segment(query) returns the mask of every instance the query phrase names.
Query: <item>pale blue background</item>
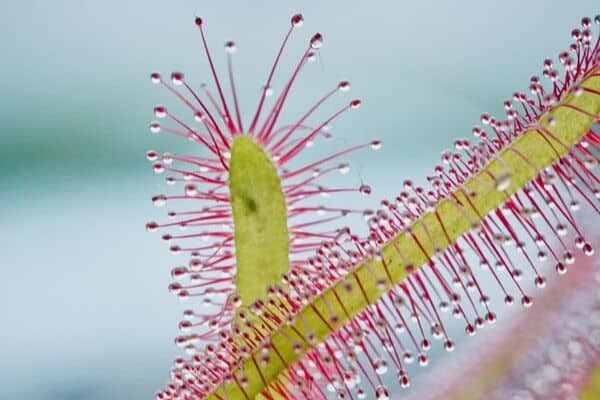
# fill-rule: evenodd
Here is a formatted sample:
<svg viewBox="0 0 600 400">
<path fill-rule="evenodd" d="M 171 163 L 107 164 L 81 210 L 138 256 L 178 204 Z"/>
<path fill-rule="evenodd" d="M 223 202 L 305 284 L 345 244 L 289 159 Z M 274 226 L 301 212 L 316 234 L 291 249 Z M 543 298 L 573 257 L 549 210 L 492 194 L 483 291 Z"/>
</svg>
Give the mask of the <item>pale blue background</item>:
<svg viewBox="0 0 600 400">
<path fill-rule="evenodd" d="M 396 194 L 404 177 L 423 178 L 438 160 L 438 154 L 458 136 L 467 136 L 482 111 L 500 112 L 501 102 L 516 90 L 525 90 L 530 74 L 537 73 L 544 57 L 554 56 L 568 44 L 570 28 L 583 16 L 600 12 L 597 1 L 378 1 L 69 1 L 3 1 L 0 20 L 0 202 L 0 399 L 146 399 L 165 382 L 170 361 L 178 352 L 172 341 L 182 308 L 166 290 L 172 258 L 156 237 L 145 233 L 143 223 L 158 216 L 148 197 L 163 190 L 163 182 L 151 173 L 143 155 L 147 149 L 178 150 L 187 144 L 146 133 L 153 104 L 172 99 L 149 84 L 148 73 L 156 68 L 166 73 L 179 68 L 198 80 L 209 78 L 192 20 L 195 14 L 201 15 L 222 68 L 221 44 L 230 38 L 237 41 L 236 69 L 246 111 L 253 103 L 291 15 L 300 10 L 306 15 L 306 24 L 294 39 L 282 70 L 286 70 L 314 31 L 321 30 L 326 38 L 319 61 L 301 79 L 295 99 L 313 98 L 344 77 L 353 81 L 352 93 L 364 99 L 364 108 L 333 126 L 342 143 L 354 143 L 376 135 L 384 140 L 384 147 L 376 157 L 369 154 L 355 158 L 354 181 L 363 178 L 374 187 L 373 207 L 378 199 Z M 307 101 L 291 102 L 291 115 L 296 115 Z"/>
</svg>

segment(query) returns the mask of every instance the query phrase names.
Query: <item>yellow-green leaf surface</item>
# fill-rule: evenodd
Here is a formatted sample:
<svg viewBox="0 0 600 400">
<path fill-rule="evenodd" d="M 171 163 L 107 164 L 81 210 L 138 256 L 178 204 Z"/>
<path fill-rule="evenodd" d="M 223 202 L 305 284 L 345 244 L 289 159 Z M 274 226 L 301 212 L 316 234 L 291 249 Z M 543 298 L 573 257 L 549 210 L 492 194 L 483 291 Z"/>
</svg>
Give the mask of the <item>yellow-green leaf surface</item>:
<svg viewBox="0 0 600 400">
<path fill-rule="evenodd" d="M 584 388 L 580 396 L 580 400 L 595 400 L 600 399 L 600 365 L 598 365 L 591 375 L 587 384 Z"/>
<path fill-rule="evenodd" d="M 290 267 L 289 256 L 289 238 L 288 234 L 286 205 L 277 170 L 262 148 L 247 135 L 238 135 L 234 140 L 231 153 L 230 170 L 230 192 L 235 234 L 236 268 L 236 288 L 244 306 L 248 306 L 258 299 L 264 297 L 267 286 L 281 283 L 282 274 L 288 272 Z"/>
<path fill-rule="evenodd" d="M 271 348 L 268 352 L 269 363 L 263 366 L 258 361 L 265 351 L 259 349 L 254 356 L 245 360 L 235 373 L 246 376 L 248 383 L 242 390 L 234 380 L 224 384 L 208 399 L 253 399 L 295 362 L 372 303 L 407 276 L 407 264 L 417 268 L 424 264 L 436 248 L 442 249 L 453 243 L 483 217 L 503 203 L 509 196 L 516 192 L 580 140 L 594 122 L 593 118 L 566 105 L 577 106 L 596 116 L 600 111 L 600 96 L 585 91 L 581 96 L 568 95 L 549 112 L 556 123 L 550 124 L 548 115 L 542 116 L 538 124 L 559 140 L 543 134 L 539 128 L 533 127 L 516 139 L 481 171 L 470 179 L 451 196 L 439 202 L 435 211 L 426 214 L 412 225 L 412 235 L 403 231 L 380 250 L 386 263 L 373 259 L 366 261 L 302 309 L 293 321 L 278 328 L 271 336 Z M 232 159 L 232 195 L 239 196 L 234 202 L 234 218 L 246 218 L 248 226 L 241 222 L 239 235 L 236 219 L 236 241 L 254 234 L 249 227 L 268 232 L 257 241 L 255 251 L 250 243 L 240 245 L 236 242 L 237 259 L 243 263 L 237 279 L 247 296 L 259 295 L 264 280 L 277 279 L 284 266 L 283 245 L 276 241 L 272 250 L 277 256 L 262 255 L 260 251 L 271 253 L 271 247 L 263 241 L 285 230 L 282 215 L 285 211 L 283 205 L 268 206 L 252 211 L 257 200 L 274 198 L 279 202 L 283 202 L 274 179 L 253 144 L 246 139 L 237 138 Z M 600 90 L 600 68 L 580 84 L 596 91 Z M 257 183 L 258 175 L 246 171 L 259 165 L 269 182 Z M 511 182 L 499 191 L 494 177 L 509 176 Z M 268 221 L 276 226 L 259 227 L 257 211 L 262 221 Z M 254 177 L 256 186 L 243 182 L 243 176 Z M 274 264 L 268 268 L 264 257 L 273 257 Z M 301 351 L 294 351 L 294 343 L 303 346 Z M 258 187 L 275 193 L 258 193 Z M 414 237 L 421 243 L 422 249 L 417 246 Z M 252 164 L 242 166 L 243 159 Z M 315 338 L 308 343 L 307 337 Z M 436 216 L 443 222 L 443 228 Z"/>
</svg>

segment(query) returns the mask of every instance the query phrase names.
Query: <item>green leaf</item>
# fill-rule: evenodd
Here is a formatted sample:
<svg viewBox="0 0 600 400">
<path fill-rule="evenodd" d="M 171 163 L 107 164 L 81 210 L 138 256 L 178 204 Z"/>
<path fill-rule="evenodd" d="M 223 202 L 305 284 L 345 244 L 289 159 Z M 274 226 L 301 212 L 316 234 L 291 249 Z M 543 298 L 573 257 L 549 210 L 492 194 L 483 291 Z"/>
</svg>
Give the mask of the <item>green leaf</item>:
<svg viewBox="0 0 600 400">
<path fill-rule="evenodd" d="M 286 203 L 277 170 L 262 148 L 250 137 L 246 135 L 235 136 L 231 153 L 229 186 L 230 191 L 235 233 L 236 269 L 236 289 L 241 298 L 243 306 L 248 306 L 258 299 L 264 297 L 269 285 L 280 284 L 282 275 L 290 270 Z"/>
</svg>

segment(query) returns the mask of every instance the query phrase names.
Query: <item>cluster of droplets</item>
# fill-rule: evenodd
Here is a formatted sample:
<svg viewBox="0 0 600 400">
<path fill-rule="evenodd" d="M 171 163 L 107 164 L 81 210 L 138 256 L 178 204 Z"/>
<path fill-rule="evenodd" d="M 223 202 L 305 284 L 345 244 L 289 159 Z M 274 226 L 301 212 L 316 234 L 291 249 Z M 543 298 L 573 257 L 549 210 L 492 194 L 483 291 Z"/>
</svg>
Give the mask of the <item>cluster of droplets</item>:
<svg viewBox="0 0 600 400">
<path fill-rule="evenodd" d="M 433 306 L 427 310 L 431 297 L 439 297 L 438 309 L 444 313 L 452 303 L 454 316 L 467 320 L 465 331 L 472 336 L 476 330 L 496 321 L 495 314 L 488 309 L 489 297 L 483 292 L 472 269 L 466 261 L 463 246 L 480 257 L 480 269 L 491 270 L 505 294 L 504 302 L 510 306 L 515 298 L 505 290 L 505 284 L 492 270 L 506 271 L 521 294 L 521 304 L 527 308 L 533 304 L 531 296 L 527 295 L 519 283 L 525 273 L 516 266 L 528 263 L 534 275 L 533 282 L 539 288 L 545 287 L 547 281 L 538 271 L 538 265 L 550 258 L 554 259 L 556 272 L 563 275 L 576 259 L 571 247 L 575 247 L 588 257 L 594 254 L 593 247 L 576 223 L 573 213 L 579 210 L 582 202 L 590 207 L 594 215 L 598 215 L 597 200 L 599 196 L 598 179 L 592 169 L 598 164 L 592 148 L 600 143 L 597 135 L 591 130 L 586 136 L 553 166 L 541 172 L 539 176 L 511 198 L 500 209 L 479 221 L 473 221 L 473 231 L 462 238 L 462 244 L 442 251 L 439 243 L 432 243 L 437 255 L 429 259 L 429 264 L 414 275 L 415 284 L 409 278 L 401 285 L 407 294 L 413 290 L 414 303 L 421 302 L 422 317 L 433 316 L 432 333 L 444 331 Z M 591 73 L 596 73 L 600 63 L 598 42 L 592 45 L 589 18 L 583 18 L 582 23 L 585 34 L 573 33 L 575 43 L 570 47 L 577 60 L 562 53 L 558 56 L 566 71 L 562 76 L 555 70 L 551 70 L 551 61 L 544 61 L 544 75 L 551 80 L 552 88 L 545 90 L 536 76 L 531 79 L 530 91 L 537 99 L 531 99 L 522 93 L 515 93 L 514 99 L 523 109 L 517 110 L 510 101 L 505 102 L 507 121 L 500 121 L 487 114 L 481 115 L 481 123 L 488 128 L 474 127 L 473 134 L 480 140 L 475 145 L 462 138 L 455 142 L 455 152 L 446 151 L 442 155 L 442 165 L 435 168 L 435 174 L 428 178 L 432 190 L 417 187 L 409 180 L 404 182 L 405 190 L 392 202 L 382 201 L 383 208 L 370 219 L 371 243 L 365 244 L 366 252 L 376 254 L 377 250 L 403 232 L 409 232 L 425 213 L 433 212 L 441 200 L 462 189 L 465 182 L 495 160 L 502 161 L 499 154 L 518 137 L 533 128 L 540 128 L 540 117 L 558 105 L 563 96 L 571 92 L 580 97 L 586 91 L 590 96 L 600 94 L 575 83 Z M 473 308 L 477 301 L 470 298 L 469 291 L 479 294 L 479 303 L 485 307 L 484 318 L 476 310 L 472 323 L 466 318 L 460 295 L 450 290 L 452 286 L 463 289 Z M 510 173 L 500 173 L 492 177 L 497 191 L 504 192 L 512 186 Z M 377 387 L 374 394 L 386 398 L 386 387 Z M 534 244 L 536 261 L 526 246 L 526 241 Z M 420 349 L 426 351 L 430 345 L 424 338 Z M 448 351 L 455 347 L 448 339 L 444 344 Z M 426 365 L 426 356 L 419 354 L 421 365 Z M 548 129 L 541 133 L 557 140 Z M 558 250 L 548 244 L 552 241 L 559 242 Z M 512 247 L 517 250 L 512 255 L 504 249 Z M 398 370 L 402 383 L 405 378 L 404 371 Z M 440 277 L 443 270 L 448 271 L 448 278 Z M 438 294 L 447 290 L 448 300 Z M 412 313 L 412 320 L 418 319 L 418 313 Z M 387 316 L 388 322 L 394 317 L 392 312 Z M 485 248 L 492 256 L 483 256 Z M 550 127 L 555 122 L 549 117 Z M 457 259 L 465 262 L 461 267 Z M 404 361 L 412 360 L 411 354 Z M 587 114 L 584 109 L 575 110 Z M 566 240 L 573 237 L 571 244 Z"/>
<path fill-rule="evenodd" d="M 526 400 L 559 396 L 563 398 L 578 398 L 578 394 L 588 385 L 593 372 L 600 367 L 600 272 L 598 257 L 593 257 L 590 262 L 581 263 L 577 266 L 588 270 L 579 272 L 586 280 L 575 284 L 573 288 L 561 289 L 561 301 L 552 300 L 559 304 L 542 310 L 546 314 L 539 317 L 549 320 L 550 324 L 542 325 L 544 330 L 531 341 L 520 355 L 517 365 L 505 378 L 504 384 L 490 393 L 490 399 L 518 398 Z"/>
<path fill-rule="evenodd" d="M 556 278 L 549 283 L 549 289 L 537 296 L 535 312 L 515 315 L 479 341 L 468 343 L 461 352 L 451 359 L 443 360 L 434 366 L 431 374 L 436 377 L 435 383 L 424 378 L 415 385 L 416 390 L 406 394 L 406 400 L 430 400 L 442 398 L 459 398 L 466 390 L 475 398 L 533 400 L 551 398 L 576 398 L 589 383 L 591 373 L 600 366 L 600 298 L 598 294 L 600 274 L 597 256 L 590 258 L 579 258 L 572 273 L 565 277 Z M 482 358 L 472 356 L 483 352 L 487 355 Z M 473 378 L 465 383 L 465 375 Z M 507 346 L 512 349 L 508 353 Z"/>
<path fill-rule="evenodd" d="M 237 135 L 248 135 L 263 148 L 278 170 L 286 201 L 291 248 L 291 272 L 282 278 L 282 282 L 303 282 L 294 286 L 298 291 L 285 294 L 287 306 L 298 307 L 309 295 L 323 288 L 310 283 L 318 279 L 318 275 L 307 261 L 308 256 L 318 249 L 324 238 L 334 239 L 338 232 L 327 227 L 333 222 L 350 214 L 369 215 L 369 211 L 320 204 L 320 198 L 347 193 L 371 194 L 371 187 L 363 182 L 358 187 L 327 187 L 319 183 L 320 179 L 335 172 L 346 175 L 350 170 L 350 164 L 338 160 L 354 152 L 364 149 L 380 150 L 382 141 L 374 140 L 344 149 L 317 160 L 298 164 L 299 157 L 319 140 L 332 138 L 331 125 L 341 115 L 362 105 L 360 99 L 353 99 L 321 123 L 310 124 L 311 116 L 336 94 L 350 91 L 350 83 L 344 79 L 319 99 L 298 121 L 287 125 L 278 123 L 279 117 L 297 77 L 306 64 L 314 61 L 323 44 L 323 34 L 317 33 L 310 38 L 307 48 L 273 104 L 269 105 L 266 99 L 275 95 L 271 81 L 282 54 L 293 30 L 302 26 L 305 20 L 300 13 L 291 17 L 291 26 L 285 37 L 262 90 L 257 109 L 247 126 L 242 119 L 234 79 L 232 58 L 238 48 L 233 41 L 225 42 L 231 102 L 226 100 L 225 88 L 219 78 L 207 45 L 201 17 L 195 19 L 217 92 L 212 92 L 207 84 L 201 84 L 198 91 L 182 72 L 173 72 L 168 79 L 158 72 L 151 73 L 150 82 L 165 88 L 191 112 L 193 122 L 188 122 L 163 104 L 155 105 L 153 112 L 156 119 L 150 123 L 149 129 L 152 134 L 166 133 L 181 137 L 200 146 L 204 151 L 188 155 L 148 150 L 146 156 L 156 174 L 167 174 L 166 183 L 182 192 L 155 194 L 151 199 L 156 207 L 177 206 L 167 212 L 167 222 L 150 221 L 145 225 L 148 232 L 160 231 L 172 254 L 189 256 L 188 263 L 176 265 L 171 271 L 172 282 L 167 289 L 183 301 L 197 299 L 202 307 L 186 309 L 179 325 L 181 333 L 174 341 L 191 359 L 177 358 L 174 371 L 181 371 L 184 365 L 188 373 L 174 372 L 174 382 L 157 394 L 157 398 L 170 399 L 187 384 L 196 386 L 202 379 L 191 373 L 199 364 L 211 366 L 201 355 L 217 353 L 203 346 L 208 342 L 221 342 L 250 329 L 251 323 L 240 308 L 241 300 L 234 285 L 236 268 L 233 218 L 228 190 L 228 176 L 232 142 Z M 249 307 L 252 312 L 266 305 L 259 301 Z M 245 326 L 231 325 L 237 316 Z M 278 293 L 283 290 L 277 287 L 270 289 Z"/>
<path fill-rule="evenodd" d="M 580 307 L 587 307 L 587 304 L 577 304 L 577 308 L 563 311 L 568 313 L 566 327 L 562 319 L 557 325 L 545 332 L 536 347 L 539 350 L 531 350 L 526 353 L 527 360 L 519 370 L 507 380 L 511 383 L 497 390 L 497 394 L 491 395 L 490 399 L 497 399 L 514 398 L 525 400 L 532 400 L 557 396 L 574 399 L 579 398 L 578 394 L 586 387 L 593 372 L 600 367 L 600 304 L 596 298 L 594 304 L 583 313 Z"/>
<path fill-rule="evenodd" d="M 442 152 L 441 163 L 427 179 L 430 187 L 425 189 L 406 179 L 403 191 L 392 201 L 383 201 L 379 211 L 360 211 L 368 221 L 370 235 L 366 239 L 358 237 L 345 228 L 331 232 L 308 251 L 315 252 L 282 278 L 289 291 L 278 285 L 269 288 L 266 298 L 252 305 L 247 313 L 259 317 L 259 322 L 237 310 L 243 325 L 215 331 L 219 343 L 207 345 L 202 352 L 194 351 L 204 338 L 194 334 L 178 337 L 177 343 L 189 350 L 190 360 L 177 359 L 172 374 L 173 382 L 156 397 L 161 400 L 177 398 L 206 398 L 223 385 L 236 384 L 242 391 L 250 385 L 239 365 L 258 351 L 259 359 L 254 360 L 259 371 L 268 367 L 275 345 L 268 339 L 283 323 L 293 327 L 300 310 L 310 306 L 316 298 L 368 260 L 375 260 L 388 268 L 382 249 L 393 248 L 395 261 L 406 269 L 408 275 L 401 283 L 390 288 L 385 279 L 378 280 L 382 296 L 348 323 L 331 331 L 328 339 L 321 343 L 316 342 L 317 335 L 306 328 L 299 341 L 290 339 L 292 347 L 300 353 L 303 341 L 313 347 L 294 367 L 286 369 L 284 383 L 276 381 L 268 389 L 293 399 L 336 398 L 365 398 L 390 399 L 390 391 L 382 377 L 395 370 L 399 387 L 407 388 L 410 384 L 407 365 L 414 363 L 426 367 L 434 338 L 449 352 L 455 348 L 442 319 L 444 312 L 464 321 L 466 334 L 471 335 L 496 321 L 496 315 L 490 308 L 491 300 L 480 282 L 482 274 L 488 274 L 498 285 L 506 305 L 514 304 L 516 297 L 526 309 L 534 302 L 520 281 L 529 274 L 538 289 L 547 286 L 543 270 L 550 261 L 561 275 L 576 261 L 576 250 L 589 257 L 595 250 L 576 222 L 574 215 L 584 205 L 596 218 L 599 214 L 600 182 L 593 170 L 598 163 L 594 151 L 600 144 L 600 138 L 591 130 L 552 166 L 545 169 L 491 213 L 474 217 L 477 212 L 470 200 L 478 195 L 467 191 L 466 182 L 480 179 L 483 186 L 501 193 L 508 192 L 513 186 L 513 178 L 504 164 L 503 155 L 509 152 L 522 156 L 511 144 L 525 134 L 539 134 L 550 142 L 561 144 L 551 128 L 557 124 L 551 112 L 563 106 L 598 120 L 598 116 L 561 101 L 567 96 L 600 96 L 580 83 L 588 75 L 597 74 L 600 66 L 600 43 L 591 39 L 591 18 L 582 19 L 582 29 L 573 32 L 574 42 L 569 52 L 558 55 L 564 72 L 557 71 L 549 59 L 544 62 L 543 76 L 549 79 L 550 85 L 543 85 L 537 76 L 530 79 L 531 98 L 520 92 L 504 103 L 507 120 L 499 120 L 488 114 L 481 115 L 481 126 L 473 127 L 474 143 L 467 139 L 456 139 L 454 151 Z M 450 246 L 435 240 L 420 221 L 433 214 L 443 201 L 459 209 L 472 228 Z M 305 148 L 332 121 L 328 120 L 316 131 L 289 145 L 296 150 L 269 153 L 282 169 L 283 178 L 305 173 L 320 175 L 330 170 L 315 170 L 320 164 L 312 164 L 294 172 L 284 171 L 283 165 L 298 149 Z M 412 265 L 400 249 L 391 244 L 402 234 L 426 254 L 426 266 Z M 307 61 L 322 44 L 322 36 L 314 35 L 307 51 Z M 258 142 L 267 144 L 272 132 L 256 135 Z M 343 289 L 350 293 L 363 288 L 360 282 Z M 340 315 L 319 315 L 334 325 Z M 342 173 L 348 172 L 346 163 L 331 168 Z M 305 211 L 318 214 L 328 211 L 322 206 Z M 501 170 L 493 174 L 487 167 L 496 162 Z M 181 330 L 188 332 L 193 324 L 182 321 Z M 219 168 L 219 160 L 213 159 L 206 168 Z M 414 230 L 423 226 L 426 243 Z M 370 195 L 371 188 L 364 184 L 358 191 Z M 445 233 L 452 228 L 439 219 L 439 223 Z M 318 188 L 302 195 L 323 194 L 323 190 Z M 366 145 L 378 150 L 381 142 L 373 141 Z M 221 318 L 205 319 L 217 327 Z M 336 89 L 345 91 L 348 84 L 341 82 Z M 337 300 L 343 306 L 343 293 L 336 293 Z M 353 100 L 347 108 L 355 108 L 361 104 Z M 196 318 L 195 312 L 186 311 L 188 319 Z M 180 294 L 185 289 L 180 286 L 173 289 Z M 293 200 L 289 210 L 298 210 Z M 159 108 L 157 113 L 167 115 L 166 110 Z M 434 248 L 433 254 L 427 253 L 424 248 Z M 265 95 L 270 86 L 269 80 L 264 87 Z M 158 196 L 157 201 L 164 204 L 165 199 Z M 160 228 L 150 224 L 149 231 Z M 285 128 L 278 140 L 287 135 Z M 213 148 L 220 146 L 215 138 Z M 153 151 L 149 158 L 159 157 Z"/>
<path fill-rule="evenodd" d="M 533 282 L 538 289 L 546 287 L 546 279 L 538 268 L 549 259 L 553 259 L 556 272 L 563 275 L 576 259 L 573 247 L 586 256 L 594 255 L 594 248 L 577 224 L 574 215 L 584 203 L 596 217 L 599 213 L 597 202 L 599 197 L 598 179 L 593 170 L 598 160 L 591 148 L 598 147 L 600 140 L 592 130 L 553 166 L 546 169 L 513 196 L 495 212 L 473 223 L 473 230 L 461 238 L 455 247 L 442 250 L 441 244 L 431 243 L 437 254 L 429 258 L 428 265 L 415 273 L 400 285 L 408 300 L 398 296 L 400 305 L 418 310 L 409 313 L 418 330 L 423 331 L 419 318 L 429 321 L 433 338 L 445 337 L 444 346 L 449 352 L 454 349 L 453 342 L 445 336 L 445 329 L 435 309 L 445 312 L 451 307 L 453 316 L 466 320 L 465 333 L 473 335 L 487 323 L 494 323 L 497 316 L 489 309 L 490 299 L 483 291 L 465 253 L 469 252 L 479 259 L 480 268 L 491 272 L 504 293 L 504 302 L 508 305 L 514 304 L 514 295 L 507 290 L 507 281 L 512 281 L 521 297 L 520 302 L 526 309 L 533 304 L 532 298 L 519 283 L 525 274 L 520 265 L 527 265 L 533 274 Z M 545 88 L 537 77 L 531 78 L 530 91 L 535 96 L 532 100 L 523 93 L 514 93 L 514 101 L 522 108 L 518 110 L 511 101 L 506 101 L 507 121 L 500 121 L 487 114 L 480 116 L 484 128 L 474 127 L 473 134 L 479 140 L 475 145 L 465 138 L 455 141 L 455 152 L 446 151 L 442 155 L 442 163 L 429 178 L 430 191 L 416 186 L 409 180 L 404 182 L 405 190 L 392 202 L 382 201 L 383 208 L 369 219 L 371 234 L 370 241 L 360 243 L 362 254 L 377 257 L 377 252 L 401 233 L 410 233 L 413 226 L 427 213 L 433 212 L 440 201 L 463 189 L 465 183 L 493 161 L 502 161 L 501 154 L 517 138 L 534 129 L 551 140 L 559 141 L 551 131 L 540 124 L 540 119 L 551 110 L 561 106 L 560 101 L 567 94 L 600 96 L 599 92 L 578 85 L 584 77 L 597 72 L 600 63 L 598 42 L 591 43 L 590 18 L 584 18 L 581 23 L 585 33 L 573 33 L 574 43 L 570 48 L 576 58 L 561 53 L 558 57 L 565 70 L 562 75 L 552 68 L 551 60 L 544 61 L 544 76 L 550 79 L 552 88 Z M 311 262 L 318 265 L 326 264 L 331 254 L 343 275 L 362 259 L 348 250 L 349 263 L 339 262 L 336 252 L 321 251 Z M 495 190 L 505 193 L 511 186 L 511 175 L 506 171 L 492 176 Z M 423 366 L 427 364 L 426 352 L 431 344 L 424 337 L 418 345 L 410 333 L 417 350 L 419 362 Z M 389 303 L 386 324 L 400 326 L 399 332 L 406 332 L 405 318 L 395 318 Z M 337 387 L 330 385 L 340 399 L 349 396 L 349 387 L 329 376 L 338 383 Z M 381 359 L 370 365 L 377 375 L 387 372 L 387 363 Z M 379 310 L 367 310 L 358 317 L 359 321 L 375 320 Z M 388 398 L 389 390 L 384 386 L 373 386 L 376 398 Z M 396 367 L 401 387 L 407 387 L 408 379 L 403 367 Z M 352 346 L 354 335 L 348 334 L 342 342 Z M 404 352 L 404 362 L 411 362 L 414 358 L 410 352 Z M 374 334 L 385 348 L 389 348 L 388 340 Z M 373 333 L 375 329 L 367 324 L 359 329 Z M 472 305 L 474 315 L 467 318 L 468 303 Z M 478 302 L 485 308 L 481 315 L 475 306 Z M 587 116 L 586 110 L 568 106 Z M 358 397 L 364 396 L 364 388 L 356 391 Z M 551 116 L 547 118 L 550 126 L 556 123 Z M 436 307 L 432 301 L 433 296 L 439 299 Z M 344 328 L 332 336 L 343 335 Z M 470 293 L 476 293 L 480 298 L 473 298 Z"/>
</svg>

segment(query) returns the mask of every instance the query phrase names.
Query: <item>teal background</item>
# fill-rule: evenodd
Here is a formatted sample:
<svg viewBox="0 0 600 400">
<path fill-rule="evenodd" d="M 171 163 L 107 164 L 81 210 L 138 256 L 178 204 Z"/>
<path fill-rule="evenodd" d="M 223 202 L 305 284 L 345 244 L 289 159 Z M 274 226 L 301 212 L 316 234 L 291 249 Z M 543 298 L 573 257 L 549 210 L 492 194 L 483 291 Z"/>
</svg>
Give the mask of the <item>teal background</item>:
<svg viewBox="0 0 600 400">
<path fill-rule="evenodd" d="M 0 399 L 147 399 L 166 381 L 169 364 L 178 351 L 172 341 L 182 308 L 166 289 L 173 260 L 156 236 L 145 233 L 144 223 L 159 216 L 149 197 L 164 190 L 163 180 L 155 177 L 143 155 L 147 149 L 179 151 L 189 144 L 163 136 L 151 136 L 147 129 L 153 105 L 174 100 L 166 92 L 151 85 L 147 76 L 153 70 L 181 70 L 198 82 L 209 78 L 192 17 L 202 14 L 220 71 L 224 71 L 222 44 L 231 38 L 238 43 L 235 65 L 243 110 L 251 110 L 291 15 L 302 10 L 306 19 L 304 27 L 294 37 L 281 71 L 288 71 L 313 31 L 321 31 L 326 39 L 318 61 L 301 77 L 287 115 L 298 115 L 314 98 L 345 78 L 352 82 L 352 96 L 360 96 L 365 106 L 334 125 L 337 147 L 378 137 L 385 143 L 380 153 L 364 153 L 353 158 L 352 183 L 363 179 L 374 187 L 374 195 L 364 203 L 375 207 L 379 199 L 396 195 L 405 176 L 421 181 L 455 137 L 467 137 L 483 111 L 501 112 L 501 102 L 516 90 L 525 90 L 530 75 L 539 72 L 543 58 L 557 55 L 569 42 L 569 31 L 583 16 L 599 12 L 597 1 L 418 1 L 176 1 L 27 1 L 2 3 L 0 31 L 0 202 Z"/>
</svg>

